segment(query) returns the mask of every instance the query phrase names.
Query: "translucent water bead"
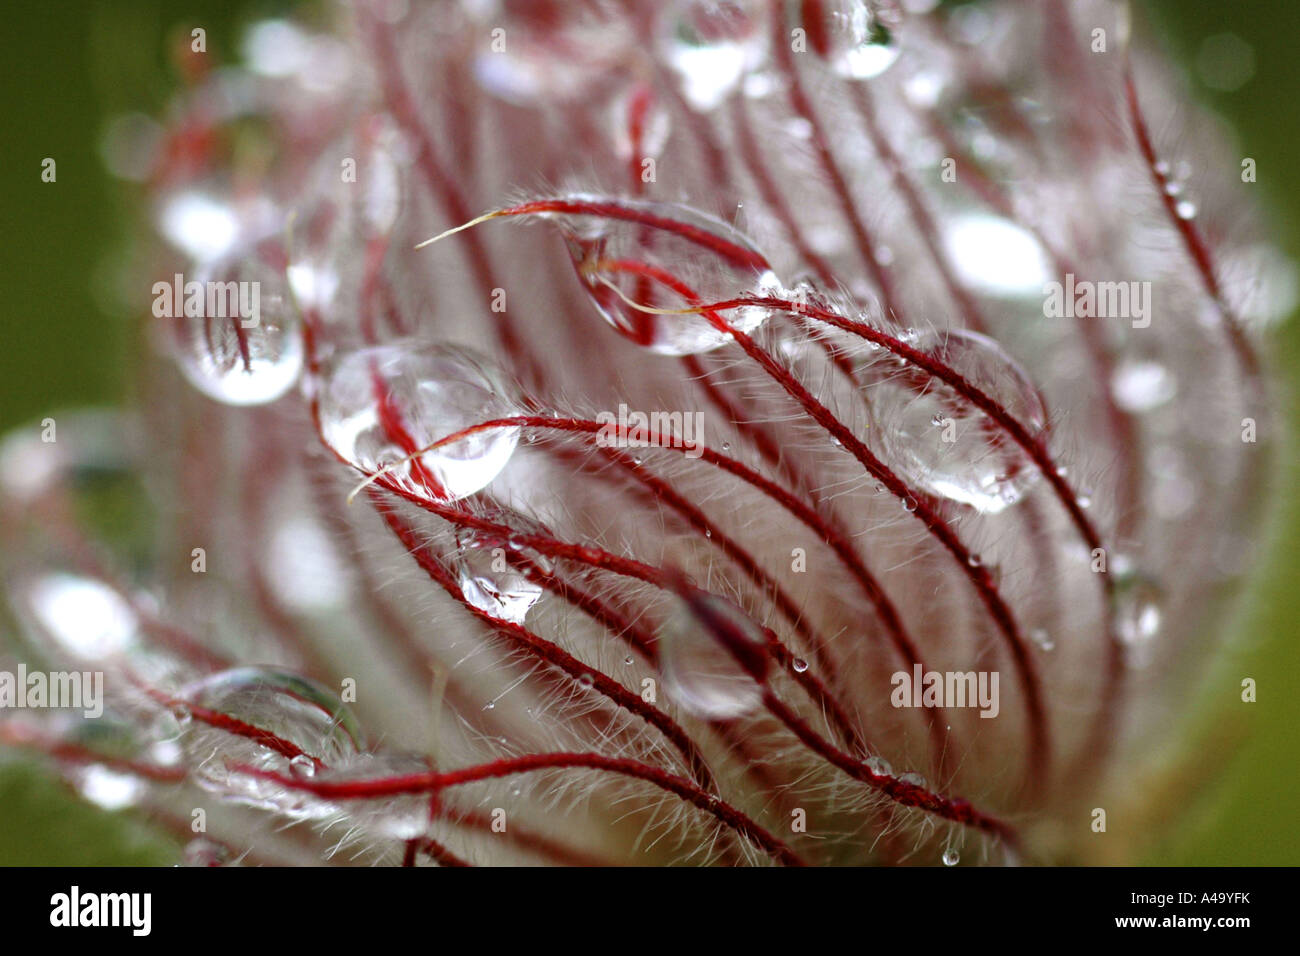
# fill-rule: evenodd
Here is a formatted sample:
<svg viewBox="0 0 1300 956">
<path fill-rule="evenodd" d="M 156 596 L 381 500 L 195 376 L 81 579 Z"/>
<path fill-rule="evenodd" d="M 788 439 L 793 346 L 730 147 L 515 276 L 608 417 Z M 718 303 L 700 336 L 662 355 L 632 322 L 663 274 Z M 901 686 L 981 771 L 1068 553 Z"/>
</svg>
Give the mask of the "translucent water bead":
<svg viewBox="0 0 1300 956">
<path fill-rule="evenodd" d="M 595 210 L 592 214 L 566 213 L 557 217 L 579 276 L 599 314 L 623 335 L 654 352 L 669 355 L 702 354 L 732 341 L 727 327 L 751 334 L 770 316 L 770 310 L 757 306 L 745 306 L 716 313 L 725 327 L 720 327 L 702 313 L 670 314 L 675 310 L 744 296 L 777 295 L 783 287 L 764 256 L 743 233 L 722 221 L 677 204 L 605 199 L 597 197 L 572 197 Z"/>
<path fill-rule="evenodd" d="M 892 375 L 866 389 L 876 438 L 883 446 L 887 462 L 910 482 L 985 513 L 996 513 L 1015 503 L 1040 477 L 1038 470 L 1010 435 L 947 384 L 902 361 Z M 956 371 L 1021 423 L 1031 436 L 1040 437 L 1047 427 L 1046 405 L 1025 371 L 992 339 L 973 332 L 954 330 L 919 334 L 914 346 Z"/>
<path fill-rule="evenodd" d="M 457 548 L 451 561 L 464 597 L 473 606 L 493 616 L 522 625 L 529 611 L 540 599 L 544 589 L 513 564 L 512 560 L 520 558 L 527 560 L 542 573 L 549 573 L 553 567 L 549 560 L 532 549 L 524 549 L 514 536 L 503 536 L 464 526 L 456 531 Z M 478 515 L 494 523 L 509 526 L 517 532 L 546 535 L 546 529 L 538 523 L 521 515 L 499 509 L 492 509 Z"/>
<path fill-rule="evenodd" d="M 514 407 L 504 398 L 505 388 L 497 371 L 486 361 L 468 349 L 407 339 L 380 346 L 365 347 L 341 355 L 327 372 L 320 397 L 320 421 L 325 441 L 341 456 L 366 474 L 394 465 L 387 474 L 409 490 L 430 498 L 459 499 L 482 489 L 496 477 L 510 460 L 518 441 L 519 428 L 505 427 L 485 430 L 428 451 L 426 446 L 475 424 L 516 414 Z"/>
<path fill-rule="evenodd" d="M 761 701 L 762 689 L 717 633 L 725 628 L 733 638 L 757 652 L 766 646 L 766 634 L 747 614 L 730 601 L 715 595 L 704 595 L 697 604 L 681 600 L 658 631 L 660 661 L 667 690 L 689 712 L 707 719 L 732 719 L 751 712 Z"/>
<path fill-rule="evenodd" d="M 330 806 L 286 785 L 252 776 L 236 768 L 247 767 L 293 775 L 312 775 L 324 766 L 337 764 L 359 752 L 364 737 L 353 713 L 331 689 L 291 672 L 267 667 L 244 667 L 219 672 L 185 687 L 178 696 L 191 712 L 200 710 L 239 722 L 221 727 L 201 714 L 187 718 L 181 743 L 199 785 L 252 806 L 274 810 L 296 818 L 322 818 L 334 812 Z"/>
<path fill-rule="evenodd" d="M 296 383 L 303 367 L 304 351 L 300 327 L 284 276 L 253 257 L 203 267 L 192 276 L 176 276 L 173 281 L 154 284 L 154 314 L 165 323 L 176 361 L 188 381 L 199 391 L 218 402 L 238 406 L 266 404 L 283 396 Z"/>
<path fill-rule="evenodd" d="M 695 110 L 705 112 L 715 109 L 737 90 L 750 72 L 761 64 L 767 53 L 764 0 L 676 0 L 669 5 L 660 22 L 659 48 L 661 56 L 678 75 L 683 96 Z"/>
</svg>

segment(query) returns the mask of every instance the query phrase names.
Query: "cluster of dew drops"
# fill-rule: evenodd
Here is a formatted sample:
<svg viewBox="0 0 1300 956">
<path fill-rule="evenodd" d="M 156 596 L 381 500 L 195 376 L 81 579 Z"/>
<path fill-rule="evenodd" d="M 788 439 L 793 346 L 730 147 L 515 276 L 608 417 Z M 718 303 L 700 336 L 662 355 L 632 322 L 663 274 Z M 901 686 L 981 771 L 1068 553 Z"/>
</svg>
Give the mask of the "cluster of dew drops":
<svg viewBox="0 0 1300 956">
<path fill-rule="evenodd" d="M 356 300 L 348 278 L 360 253 L 357 242 L 340 241 L 340 229 L 361 237 L 396 234 L 405 156 L 392 137 L 377 136 L 363 165 L 372 172 L 320 236 L 307 227 L 336 196 L 307 195 L 299 208 L 278 209 L 267 199 L 234 201 L 209 182 L 187 183 L 159 197 L 158 232 L 191 263 L 186 276 L 200 281 L 258 283 L 261 315 L 255 325 L 194 315 L 169 318 L 173 356 L 187 380 L 208 398 L 230 406 L 268 405 L 296 388 L 318 404 L 321 438 L 363 476 L 382 471 L 409 491 L 455 501 L 482 491 L 507 467 L 522 436 L 519 428 L 494 428 L 432 450 L 428 445 L 479 422 L 521 414 L 521 402 L 508 375 L 489 358 L 457 345 L 412 337 L 340 349 L 312 370 L 304 333 L 304 311 L 342 313 Z M 992 516 L 1017 504 L 1041 476 L 1028 462 L 1007 462 L 1019 450 L 992 442 L 982 413 L 940 387 L 918 387 L 910 371 L 877 384 L 870 400 L 892 469 L 913 487 Z M 692 108 L 707 114 L 735 91 L 761 96 L 765 82 L 760 29 L 741 16 L 746 4 L 670 3 L 656 46 Z M 240 669 L 186 690 L 182 697 L 249 718 L 267 717 L 308 756 L 291 769 L 305 774 L 365 757 L 355 719 L 323 688 L 284 690 L 294 679 L 280 672 Z M 733 717 L 757 706 L 758 691 L 713 640 L 700 640 L 689 614 L 677 614 L 664 623 L 664 679 L 683 708 L 710 719 Z M 1023 368 L 995 340 L 971 331 L 906 331 L 907 344 L 933 356 L 986 391 L 1037 440 L 1046 440 L 1049 416 L 1043 399 Z M 451 560 L 466 602 L 495 617 L 521 625 L 544 595 L 539 584 L 499 561 L 500 539 L 460 528 Z M 606 284 L 589 288 L 594 312 L 624 336 L 636 329 L 648 351 L 669 356 L 705 353 L 728 345 L 729 336 L 694 315 L 636 315 Z M 836 73 L 863 82 L 891 68 L 900 53 L 892 33 L 870 17 L 866 2 L 837 5 L 827 53 Z M 670 269 L 690 252 L 671 236 L 647 243 L 646 230 L 627 222 L 571 213 L 550 219 L 575 251 L 600 243 Z M 514 98 L 545 94 L 563 75 L 538 69 L 539 50 L 525 46 L 523 57 L 490 59 L 475 75 L 487 91 Z M 1159 588 L 1130 568 L 1118 567 L 1121 635 L 1133 647 L 1143 646 L 1160 628 Z M 785 279 L 772 273 L 696 256 L 692 274 L 705 284 L 700 295 L 723 299 L 738 293 L 791 296 Z M 207 784 L 241 792 L 242 799 L 306 817 L 330 812 L 330 807 L 215 768 Z M 733 226 L 681 206 L 641 200 L 647 211 L 710 233 L 745 250 L 753 242 Z M 1167 381 L 1147 368 L 1123 371 L 1117 385 L 1128 408 L 1139 408 L 1167 390 Z M 648 117 L 640 147 L 653 153 L 668 138 L 667 115 L 660 111 Z M 610 129 L 612 153 L 625 152 L 627 102 L 616 100 Z M 281 263 L 259 252 L 267 238 L 286 234 L 290 222 L 298 228 Z M 528 534 L 545 531 L 527 516 L 503 509 L 487 517 Z M 751 333 L 772 317 L 765 309 L 738 310 L 733 327 Z M 1053 649 L 1052 636 L 1040 627 L 1029 634 L 1040 651 Z M 732 11 L 724 24 L 707 19 L 722 6 Z M 947 866 L 959 861 L 951 847 L 942 854 Z M 296 30 L 279 21 L 256 29 Z M 1192 216 L 1195 208 L 1183 201 L 1178 214 Z M 393 434 L 394 410 L 403 433 Z M 268 760 L 250 752 L 245 763 Z"/>
</svg>

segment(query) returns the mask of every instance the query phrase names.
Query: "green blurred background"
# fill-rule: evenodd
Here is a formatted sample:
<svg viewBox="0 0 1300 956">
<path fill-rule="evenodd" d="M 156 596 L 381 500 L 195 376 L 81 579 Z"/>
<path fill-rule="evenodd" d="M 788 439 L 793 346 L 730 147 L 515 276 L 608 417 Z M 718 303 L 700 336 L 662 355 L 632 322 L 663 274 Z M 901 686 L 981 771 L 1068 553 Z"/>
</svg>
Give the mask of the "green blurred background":
<svg viewBox="0 0 1300 956">
<path fill-rule="evenodd" d="M 8 74 L 3 135 L 6 233 L 0 258 L 5 293 L 0 299 L 0 433 L 77 404 L 113 401 L 123 394 L 131 373 L 129 321 L 103 293 L 121 259 L 131 225 L 129 197 L 104 169 L 97 147 L 108 118 L 130 110 L 159 115 L 176 81 L 167 42 L 197 26 L 206 28 L 209 54 L 219 63 L 235 57 L 242 23 L 293 7 L 286 3 L 213 0 L 118 0 L 80 3 L 52 2 L 9 5 L 5 11 L 0 62 Z M 1222 668 L 1221 687 L 1235 688 L 1243 674 L 1259 680 L 1259 701 L 1249 709 L 1252 733 L 1214 783 L 1201 792 L 1170 838 L 1150 850 L 1148 862 L 1180 864 L 1300 864 L 1300 799 L 1300 671 L 1297 667 L 1300 607 L 1300 496 L 1291 490 L 1266 562 L 1235 621 L 1245 638 Z M 1174 56 L 1187 65 L 1203 101 L 1236 125 L 1245 154 L 1258 161 L 1258 183 L 1289 256 L 1300 254 L 1300 189 L 1295 188 L 1300 74 L 1295 45 L 1300 33 L 1300 0 L 1139 0 L 1140 8 Z M 171 863 L 177 849 L 124 814 L 109 814 L 83 806 L 39 766 L 8 760 L 0 763 L 0 865 Z M 1198 75 L 1197 56 L 1222 45 L 1224 33 L 1241 38 L 1253 53 L 1253 75 L 1234 90 L 1216 89 L 1241 79 Z M 1273 356 L 1292 384 L 1287 413 L 1296 435 L 1300 430 L 1300 325 L 1292 321 L 1280 328 Z M 45 156 L 57 158 L 57 184 L 39 182 L 40 162 Z M 1300 488 L 1294 461 L 1288 461 L 1287 488 Z"/>
</svg>

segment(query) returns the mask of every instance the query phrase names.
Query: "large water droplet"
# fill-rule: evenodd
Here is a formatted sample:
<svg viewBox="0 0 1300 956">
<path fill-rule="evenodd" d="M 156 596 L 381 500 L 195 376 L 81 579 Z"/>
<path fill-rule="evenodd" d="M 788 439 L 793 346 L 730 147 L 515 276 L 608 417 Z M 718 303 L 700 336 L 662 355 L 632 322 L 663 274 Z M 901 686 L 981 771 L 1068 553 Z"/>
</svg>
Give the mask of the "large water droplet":
<svg viewBox="0 0 1300 956">
<path fill-rule="evenodd" d="M 485 430 L 421 454 L 410 461 L 402 460 L 437 440 L 484 421 L 511 416 L 515 409 L 503 398 L 505 388 L 499 376 L 486 361 L 467 349 L 400 339 L 388 345 L 362 348 L 342 355 L 328 372 L 320 398 L 321 427 L 325 440 L 336 452 L 365 473 L 396 464 L 387 475 L 410 491 L 428 497 L 459 499 L 482 489 L 497 476 L 510 459 L 518 442 L 519 428 L 507 427 Z"/>
<path fill-rule="evenodd" d="M 518 550 L 505 538 L 473 528 L 461 527 L 456 531 L 457 549 L 451 560 L 463 594 L 469 604 L 495 617 L 522 624 L 530 610 L 541 597 L 544 588 L 511 563 L 512 559 L 525 558 L 545 574 L 551 572 L 552 564 L 546 557 L 530 549 Z M 528 534 L 549 534 L 542 525 L 524 516 L 498 509 L 492 509 L 477 516 Z"/>
<path fill-rule="evenodd" d="M 658 631 L 660 657 L 666 688 L 685 710 L 707 719 L 732 719 L 750 712 L 761 702 L 761 687 L 718 635 L 718 630 L 725 628 L 731 637 L 757 652 L 766 647 L 766 637 L 762 629 L 736 605 L 716 595 L 701 595 L 695 603 L 681 600 Z"/>
<path fill-rule="evenodd" d="M 411 148 L 408 141 L 390 121 L 376 117 L 360 123 L 357 135 L 333 144 L 319 164 L 310 187 L 304 189 L 295 209 L 288 251 L 287 280 L 302 314 L 327 323 L 359 323 L 363 328 L 378 322 L 381 313 L 407 314 L 418 304 L 410 300 L 410 283 L 392 282 L 393 277 L 413 267 L 414 255 L 408 244 L 392 242 L 392 232 L 405 203 Z M 354 164 L 340 175 L 339 155 Z M 381 301 L 381 289 L 394 297 L 389 303 Z"/>
<path fill-rule="evenodd" d="M 673 310 L 750 295 L 777 295 L 783 286 L 763 255 L 743 234 L 724 222 L 681 205 L 639 201 L 612 201 L 589 197 L 574 197 L 575 201 L 600 209 L 600 214 L 566 214 L 559 220 L 579 275 L 601 315 L 622 334 L 654 352 L 671 355 L 699 354 L 731 342 L 731 335 L 702 314 L 660 314 L 644 308 Z M 771 313 L 763 307 L 749 306 L 716 313 L 730 327 L 749 334 L 759 327 Z"/>
<path fill-rule="evenodd" d="M 714 109 L 736 91 L 748 73 L 761 63 L 766 53 L 763 4 L 757 0 L 676 0 L 664 16 L 660 44 L 662 55 L 680 77 L 683 95 L 692 107 L 702 112 Z"/>
<path fill-rule="evenodd" d="M 957 865 L 960 861 L 960 852 L 954 848 L 947 848 L 942 855 L 942 861 L 944 865 L 949 867 Z"/>
<path fill-rule="evenodd" d="M 350 709 L 331 690 L 307 678 L 282 670 L 263 667 L 244 667 L 220 672 L 190 684 L 178 695 L 195 715 L 187 724 L 182 742 L 197 782 L 206 789 L 225 795 L 238 802 L 304 819 L 329 817 L 334 808 L 310 795 L 277 782 L 260 779 L 233 768 L 244 766 L 290 775 L 294 771 L 295 748 L 311 762 L 331 766 L 358 753 L 363 738 L 360 726 Z M 236 725 L 218 726 L 203 717 L 207 711 L 240 722 Z"/>
<path fill-rule="evenodd" d="M 283 396 L 297 380 L 303 366 L 304 350 L 299 324 L 283 277 L 256 259 L 249 258 L 203 267 L 193 278 L 186 276 L 178 303 L 174 280 L 167 292 L 155 296 L 155 315 L 160 311 L 160 299 L 165 299 L 164 322 L 168 323 L 174 354 L 183 374 L 199 391 L 219 402 L 236 406 L 266 404 Z"/>
<path fill-rule="evenodd" d="M 909 365 L 866 391 L 874 417 L 872 430 L 884 448 L 888 462 L 906 478 L 943 497 L 969 505 L 984 513 L 997 513 L 1018 500 L 1039 477 L 1037 469 L 1006 432 L 946 384 Z M 951 368 L 989 396 L 1037 438 L 1046 429 L 1047 415 L 1043 400 L 1026 373 L 994 340 L 973 332 L 956 330 L 922 335 L 915 346 Z"/>
</svg>

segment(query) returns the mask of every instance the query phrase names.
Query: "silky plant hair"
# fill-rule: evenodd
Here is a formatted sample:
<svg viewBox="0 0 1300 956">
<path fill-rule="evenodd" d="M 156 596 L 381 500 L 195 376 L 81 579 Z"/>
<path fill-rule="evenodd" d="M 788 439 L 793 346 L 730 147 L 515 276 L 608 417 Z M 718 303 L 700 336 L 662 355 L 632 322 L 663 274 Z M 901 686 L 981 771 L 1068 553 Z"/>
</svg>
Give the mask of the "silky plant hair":
<svg viewBox="0 0 1300 956">
<path fill-rule="evenodd" d="M 1000 864 L 1130 860 L 1200 778 L 1178 763 L 1193 705 L 1230 630 L 1229 600 L 1252 566 L 1279 438 L 1261 342 L 1286 307 L 1286 264 L 1257 221 L 1253 161 L 1204 113 L 1118 2 L 874 0 L 446 0 L 354 2 L 253 24 L 224 64 L 201 28 L 181 38 L 182 89 L 163 116 L 118 124 L 107 152 L 148 219 L 123 283 L 140 322 L 140 375 L 129 411 L 63 412 L 9 437 L 0 456 L 9 667 L 104 673 L 105 715 L 37 709 L 0 714 L 0 743 L 45 757 L 90 802 L 133 810 L 181 839 L 188 863 L 623 864 Z"/>
</svg>

